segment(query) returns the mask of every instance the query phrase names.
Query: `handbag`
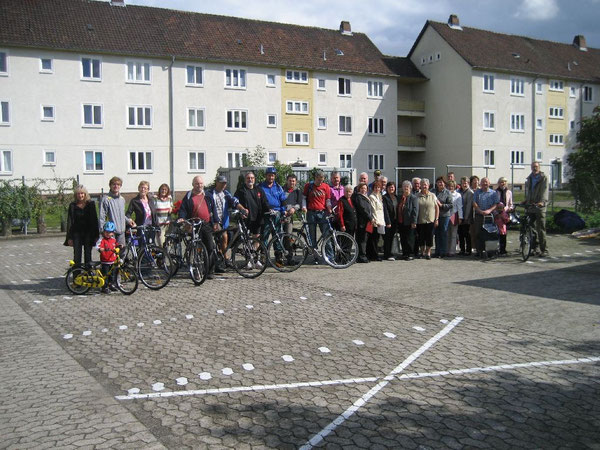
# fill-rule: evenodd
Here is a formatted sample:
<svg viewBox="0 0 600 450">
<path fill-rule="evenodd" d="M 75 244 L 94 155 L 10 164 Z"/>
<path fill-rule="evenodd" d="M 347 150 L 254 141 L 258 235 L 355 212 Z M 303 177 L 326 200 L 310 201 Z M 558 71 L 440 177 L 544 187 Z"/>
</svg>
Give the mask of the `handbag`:
<svg viewBox="0 0 600 450">
<path fill-rule="evenodd" d="M 391 249 L 391 253 L 394 254 L 402 254 L 400 242 L 400 237 L 399 233 L 395 233 L 393 237 Z"/>
</svg>

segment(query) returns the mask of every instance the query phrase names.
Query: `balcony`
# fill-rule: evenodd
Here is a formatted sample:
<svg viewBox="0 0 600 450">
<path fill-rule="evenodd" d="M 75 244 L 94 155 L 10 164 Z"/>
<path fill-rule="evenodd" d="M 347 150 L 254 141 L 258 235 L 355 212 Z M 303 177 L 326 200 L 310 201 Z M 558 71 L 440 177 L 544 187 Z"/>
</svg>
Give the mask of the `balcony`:
<svg viewBox="0 0 600 450">
<path fill-rule="evenodd" d="M 426 149 L 426 138 L 419 136 L 402 136 L 398 135 L 398 150 L 401 151 L 424 152 Z"/>
<path fill-rule="evenodd" d="M 425 117 L 425 105 L 423 101 L 403 100 L 398 100 L 397 108 L 397 112 L 398 116 L 415 117 Z"/>
</svg>

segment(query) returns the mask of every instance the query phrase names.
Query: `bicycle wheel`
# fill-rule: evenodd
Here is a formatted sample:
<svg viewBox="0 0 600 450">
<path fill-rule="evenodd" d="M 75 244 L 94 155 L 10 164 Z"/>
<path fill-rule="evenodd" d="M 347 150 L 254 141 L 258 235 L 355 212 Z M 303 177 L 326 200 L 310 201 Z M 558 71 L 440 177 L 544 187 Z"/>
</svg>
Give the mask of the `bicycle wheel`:
<svg viewBox="0 0 600 450">
<path fill-rule="evenodd" d="M 209 265 L 208 253 L 205 246 L 200 240 L 192 243 L 188 251 L 189 270 L 190 276 L 195 285 L 201 285 L 206 279 L 208 275 Z"/>
<path fill-rule="evenodd" d="M 267 247 L 267 255 L 269 264 L 278 271 L 283 272 L 293 272 L 301 266 L 307 258 L 309 251 L 308 246 L 304 238 L 300 234 L 284 233 L 280 233 L 269 240 Z"/>
<path fill-rule="evenodd" d="M 343 232 L 336 232 L 335 234 L 331 234 L 324 239 L 322 244 L 321 251 L 322 256 L 326 263 L 332 267 L 340 269 L 349 267 L 356 261 L 358 254 L 358 247 L 356 241 L 350 234 Z"/>
<path fill-rule="evenodd" d="M 178 271 L 180 266 L 182 266 L 182 259 L 178 253 L 178 247 L 179 243 L 175 239 L 171 237 L 167 237 L 164 242 L 163 247 L 168 254 L 171 259 L 172 263 L 171 268 L 171 272 L 170 276 L 173 277 Z"/>
<path fill-rule="evenodd" d="M 262 242 L 257 238 L 250 238 L 247 242 L 240 238 L 233 244 L 231 257 L 232 265 L 238 274 L 246 278 L 256 278 L 264 272 L 268 263 L 267 252 L 266 248 Z"/>
<path fill-rule="evenodd" d="M 173 263 L 167 251 L 160 247 L 153 245 L 149 245 L 146 249 L 142 249 L 137 261 L 137 271 L 143 284 L 150 289 L 155 290 L 163 288 L 170 280 Z"/>
<path fill-rule="evenodd" d="M 138 287 L 138 277 L 136 271 L 132 265 L 128 264 L 124 264 L 117 268 L 116 269 L 116 286 L 122 293 L 126 295 L 130 295 L 136 291 Z"/>
<path fill-rule="evenodd" d="M 70 292 L 77 295 L 82 295 L 89 291 L 90 287 L 82 284 L 85 280 L 90 274 L 84 268 L 77 266 L 72 266 L 67 272 L 65 279 L 66 285 Z"/>
<path fill-rule="evenodd" d="M 520 250 L 522 257 L 523 261 L 527 261 L 531 254 L 532 248 L 533 234 L 531 228 L 527 226 L 527 229 L 520 233 Z"/>
</svg>

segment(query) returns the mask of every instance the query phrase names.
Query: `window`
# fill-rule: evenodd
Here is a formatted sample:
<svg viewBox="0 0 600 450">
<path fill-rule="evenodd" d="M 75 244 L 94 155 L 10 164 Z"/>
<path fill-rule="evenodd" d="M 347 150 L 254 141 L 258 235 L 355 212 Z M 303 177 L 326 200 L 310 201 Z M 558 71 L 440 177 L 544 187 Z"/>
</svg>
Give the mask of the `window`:
<svg viewBox="0 0 600 450">
<path fill-rule="evenodd" d="M 421 65 L 425 65 L 427 61 L 427 59 L 424 55 L 421 59 Z"/>
<path fill-rule="evenodd" d="M 187 128 L 195 130 L 205 130 L 205 109 L 203 108 L 190 107 L 187 110 L 188 121 Z"/>
<path fill-rule="evenodd" d="M 575 122 L 576 121 L 572 120 L 570 122 L 570 130 L 575 130 Z"/>
<path fill-rule="evenodd" d="M 101 60 L 87 57 L 81 57 L 81 64 L 82 69 L 81 78 L 87 81 L 101 81 Z"/>
<path fill-rule="evenodd" d="M 383 135 L 384 133 L 384 119 L 382 118 L 376 118 L 370 117 L 372 118 L 368 118 L 368 133 L 372 135 Z"/>
<path fill-rule="evenodd" d="M 559 107 L 550 107 L 549 110 L 549 116 L 550 118 L 559 119 L 563 119 L 564 113 L 564 109 Z"/>
<path fill-rule="evenodd" d="M 516 165 L 523 165 L 525 164 L 524 157 L 524 151 L 520 150 L 512 150 L 511 153 L 511 164 Z"/>
<path fill-rule="evenodd" d="M 435 56 L 435 60 L 438 61 L 442 60 L 441 59 L 441 53 L 439 52 L 437 52 Z"/>
<path fill-rule="evenodd" d="M 277 153 L 275 152 L 268 152 L 268 163 L 270 164 L 274 164 L 277 160 Z"/>
<path fill-rule="evenodd" d="M 0 75 L 4 76 L 8 75 L 8 57 L 6 52 L 0 52 Z"/>
<path fill-rule="evenodd" d="M 53 60 L 50 58 L 40 58 L 40 73 L 53 73 Z"/>
<path fill-rule="evenodd" d="M 12 151 L 10 150 L 0 150 L 0 174 L 12 174 Z"/>
<path fill-rule="evenodd" d="M 84 151 L 84 172 L 102 172 L 104 167 L 103 162 L 103 151 Z"/>
<path fill-rule="evenodd" d="M 511 123 L 510 130 L 513 132 L 524 132 L 525 128 L 525 115 L 523 114 L 511 114 Z"/>
<path fill-rule="evenodd" d="M 325 91 L 326 89 L 326 80 L 324 79 L 318 79 L 317 84 L 317 90 Z"/>
<path fill-rule="evenodd" d="M 483 124 L 483 128 L 484 130 L 493 131 L 495 130 L 495 112 L 487 111 L 485 111 L 484 114 Z"/>
<path fill-rule="evenodd" d="M 200 151 L 189 151 L 188 154 L 188 171 L 193 172 L 205 172 L 205 153 Z"/>
<path fill-rule="evenodd" d="M 128 106 L 128 128 L 151 128 L 152 124 L 151 118 L 152 114 L 152 108 L 149 106 Z"/>
<path fill-rule="evenodd" d="M 367 84 L 367 96 L 371 98 L 383 98 L 383 82 L 375 81 L 368 81 Z"/>
<path fill-rule="evenodd" d="M 197 87 L 203 87 L 203 67 L 194 65 L 186 65 L 186 86 Z"/>
<path fill-rule="evenodd" d="M 541 151 L 537 151 L 536 154 L 536 159 L 534 160 L 541 162 L 543 159 L 543 152 Z"/>
<path fill-rule="evenodd" d="M 586 102 L 592 102 L 593 100 L 593 87 L 591 86 L 584 86 L 583 89 L 583 100 Z"/>
<path fill-rule="evenodd" d="M 83 112 L 83 127 L 103 127 L 103 122 L 102 105 L 94 104 L 82 104 Z"/>
<path fill-rule="evenodd" d="M 543 92 L 543 83 L 541 82 L 536 82 L 536 94 L 542 94 Z"/>
<path fill-rule="evenodd" d="M 576 87 L 574 86 L 570 86 L 569 93 L 570 91 L 570 96 L 571 98 L 575 98 L 576 96 Z"/>
<path fill-rule="evenodd" d="M 247 131 L 247 111 L 243 110 L 227 110 L 227 125 L 226 130 Z"/>
<path fill-rule="evenodd" d="M 55 166 L 56 164 L 56 152 L 53 150 L 44 150 L 43 153 L 43 165 L 46 166 Z"/>
<path fill-rule="evenodd" d="M 132 83 L 142 83 L 146 84 L 150 83 L 150 64 L 148 63 L 131 61 L 127 63 L 127 82 Z"/>
<path fill-rule="evenodd" d="M 246 69 L 228 68 L 225 71 L 225 87 L 232 89 L 246 89 Z"/>
<path fill-rule="evenodd" d="M 338 80 L 338 94 L 342 96 L 350 96 L 351 94 L 351 80 L 347 78 L 339 77 Z"/>
<path fill-rule="evenodd" d="M 564 138 L 562 134 L 550 134 L 549 137 L 549 144 L 552 145 L 563 145 L 563 140 Z"/>
<path fill-rule="evenodd" d="M 352 155 L 350 154 L 340 154 L 339 157 L 340 162 L 339 163 L 339 167 L 342 168 L 351 168 L 352 166 Z"/>
<path fill-rule="evenodd" d="M 511 95 L 523 96 L 524 94 L 524 80 L 520 78 L 512 78 L 512 76 L 510 81 L 511 83 Z"/>
<path fill-rule="evenodd" d="M 541 118 L 537 118 L 536 121 L 536 129 L 541 130 L 543 129 L 543 119 Z"/>
<path fill-rule="evenodd" d="M 351 134 L 352 132 L 352 117 L 348 116 L 339 116 L 339 133 L 342 134 Z"/>
<path fill-rule="evenodd" d="M 327 129 L 327 117 L 318 117 L 317 128 L 322 130 Z"/>
<path fill-rule="evenodd" d="M 287 100 L 286 103 L 286 112 L 290 114 L 309 114 L 309 103 L 306 101 L 291 101 Z"/>
<path fill-rule="evenodd" d="M 276 85 L 276 76 L 273 74 L 267 74 L 266 77 L 266 86 L 269 87 L 275 87 Z"/>
<path fill-rule="evenodd" d="M 309 72 L 303 71 L 286 70 L 286 81 L 292 83 L 300 83 L 307 84 L 308 82 L 308 73 Z"/>
<path fill-rule="evenodd" d="M 371 170 L 383 170 L 384 168 L 384 155 L 382 154 L 369 154 L 368 157 L 368 169 Z"/>
<path fill-rule="evenodd" d="M 0 125 L 5 126 L 11 125 L 10 124 L 10 113 L 9 102 L 7 101 L 0 101 Z"/>
<path fill-rule="evenodd" d="M 289 132 L 287 133 L 286 134 L 286 141 L 288 145 L 309 145 L 309 134 L 306 132 Z"/>
<path fill-rule="evenodd" d="M 54 106 L 48 105 L 42 105 L 41 108 L 41 120 L 44 121 L 54 121 L 55 119 L 55 110 Z"/>
<path fill-rule="evenodd" d="M 275 114 L 268 114 L 267 117 L 267 127 L 272 128 L 276 128 L 277 126 L 277 115 Z"/>
<path fill-rule="evenodd" d="M 130 151 L 129 156 L 130 167 L 129 168 L 130 172 L 152 172 L 153 169 L 152 152 L 148 151 Z"/>
<path fill-rule="evenodd" d="M 227 167 L 231 168 L 235 168 L 242 167 L 243 165 L 243 158 L 246 154 L 246 152 L 230 152 L 227 154 L 228 164 L 227 162 Z"/>
<path fill-rule="evenodd" d="M 492 74 L 484 74 L 483 77 L 483 92 L 490 93 L 491 93 L 495 92 L 495 88 L 494 84 L 495 80 L 495 76 Z"/>
<path fill-rule="evenodd" d="M 319 152 L 318 155 L 318 165 L 323 166 L 327 164 L 327 153 L 325 152 Z"/>
<path fill-rule="evenodd" d="M 495 154 L 494 150 L 484 150 L 484 166 L 490 167 L 494 167 L 495 165 Z"/>
<path fill-rule="evenodd" d="M 560 92 L 564 91 L 564 82 L 559 80 L 550 80 L 549 85 L 549 89 L 552 91 L 560 91 Z"/>
</svg>

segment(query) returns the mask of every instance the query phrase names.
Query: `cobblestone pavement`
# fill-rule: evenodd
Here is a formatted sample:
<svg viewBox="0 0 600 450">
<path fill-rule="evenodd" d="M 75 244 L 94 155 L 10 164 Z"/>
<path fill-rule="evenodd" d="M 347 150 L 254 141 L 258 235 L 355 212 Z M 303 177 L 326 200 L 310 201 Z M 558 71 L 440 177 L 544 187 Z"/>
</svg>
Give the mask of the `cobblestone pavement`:
<svg viewBox="0 0 600 450">
<path fill-rule="evenodd" d="M 523 263 L 514 256 L 485 262 L 465 259 L 374 263 L 337 271 L 324 266 L 307 266 L 291 274 L 266 273 L 252 281 L 229 274 L 198 287 L 180 275 L 160 292 L 141 288 L 130 297 L 119 294 L 75 296 L 67 293 L 63 277 L 71 251 L 57 238 L 0 241 L 0 306 L 0 448 L 307 448 L 316 447 L 339 448 L 600 448 L 600 242 L 580 242 L 562 236 L 550 238 L 551 258 Z"/>
</svg>

